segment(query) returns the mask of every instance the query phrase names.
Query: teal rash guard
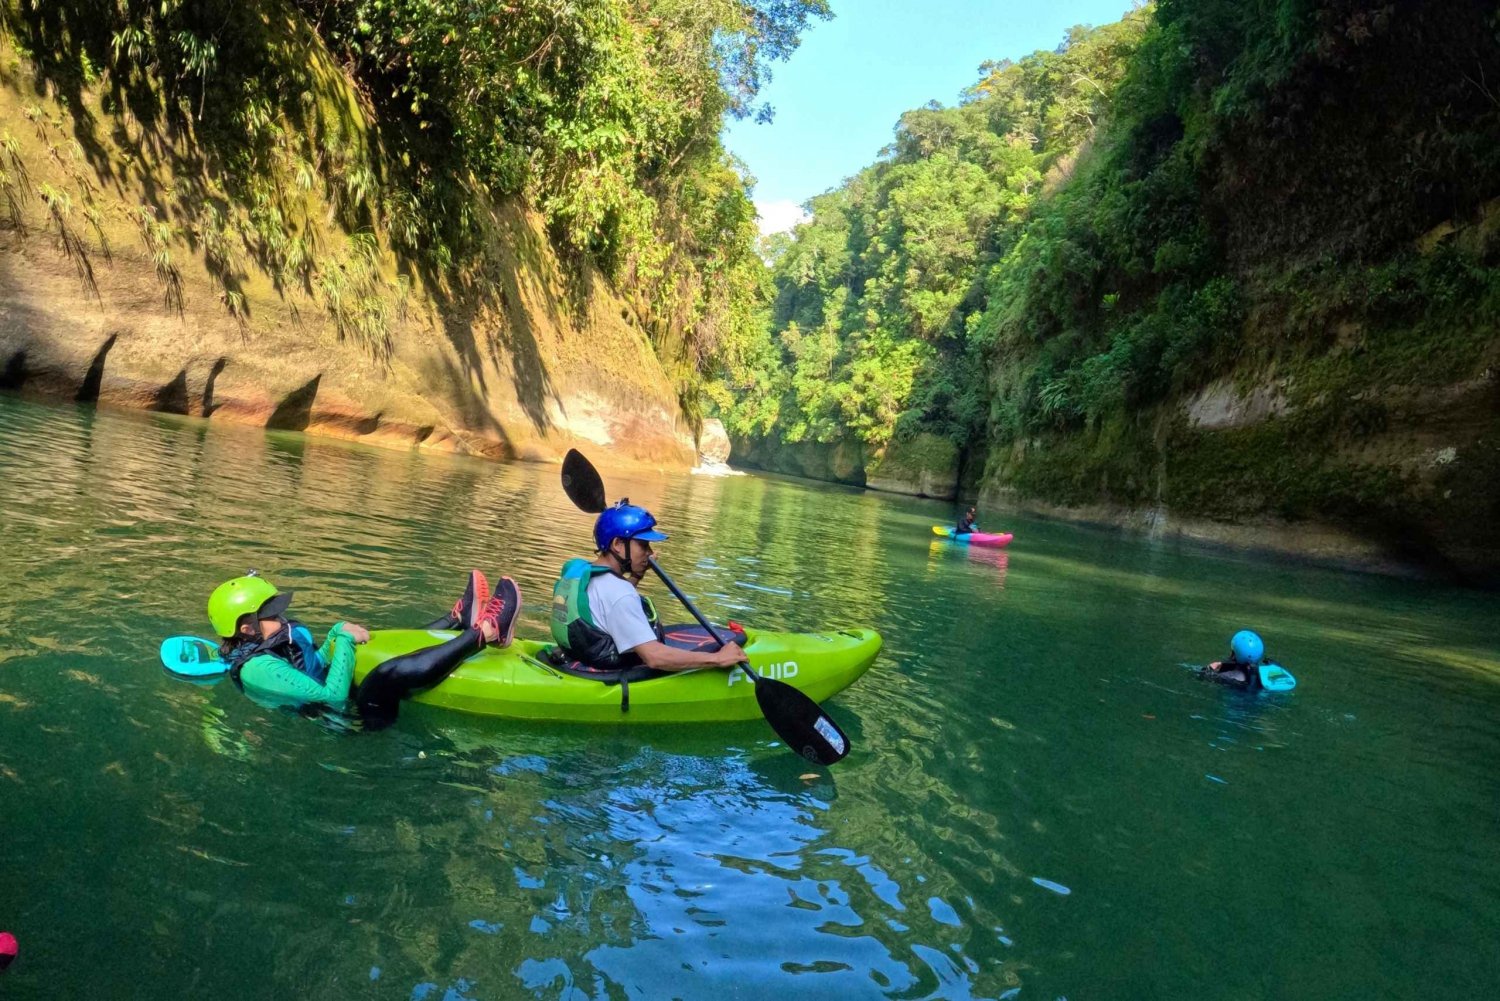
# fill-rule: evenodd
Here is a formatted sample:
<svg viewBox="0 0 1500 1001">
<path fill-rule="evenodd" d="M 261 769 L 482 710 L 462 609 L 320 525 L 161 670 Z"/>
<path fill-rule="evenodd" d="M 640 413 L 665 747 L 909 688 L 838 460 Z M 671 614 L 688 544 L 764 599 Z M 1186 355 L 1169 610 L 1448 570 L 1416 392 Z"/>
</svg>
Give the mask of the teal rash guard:
<svg viewBox="0 0 1500 1001">
<path fill-rule="evenodd" d="M 349 699 L 354 675 L 356 643 L 345 627 L 345 622 L 338 622 L 330 629 L 324 642 L 316 652 L 319 667 L 326 666 L 322 681 L 280 656 L 267 652 L 250 657 L 240 668 L 239 681 L 247 692 L 272 701 L 305 704 L 319 703 L 335 708 L 343 708 Z M 283 628 L 297 629 L 306 627 L 289 625 Z"/>
</svg>

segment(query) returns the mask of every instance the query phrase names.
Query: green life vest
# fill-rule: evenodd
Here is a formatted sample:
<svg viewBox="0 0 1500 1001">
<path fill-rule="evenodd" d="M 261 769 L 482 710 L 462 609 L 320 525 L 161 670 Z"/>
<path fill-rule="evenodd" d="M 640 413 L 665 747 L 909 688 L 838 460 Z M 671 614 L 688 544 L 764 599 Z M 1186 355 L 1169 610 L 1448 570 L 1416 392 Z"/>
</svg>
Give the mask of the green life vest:
<svg viewBox="0 0 1500 1001">
<path fill-rule="evenodd" d="M 564 564 L 560 577 L 554 585 L 550 627 L 554 641 L 567 653 L 578 660 L 601 669 L 623 668 L 639 663 L 639 659 L 630 654 L 621 654 L 609 634 L 597 626 L 588 602 L 588 586 L 596 576 L 613 573 L 608 567 L 600 566 L 582 558 L 576 558 Z M 660 639 L 661 632 L 654 607 L 649 598 L 641 596 L 645 615 Z"/>
</svg>

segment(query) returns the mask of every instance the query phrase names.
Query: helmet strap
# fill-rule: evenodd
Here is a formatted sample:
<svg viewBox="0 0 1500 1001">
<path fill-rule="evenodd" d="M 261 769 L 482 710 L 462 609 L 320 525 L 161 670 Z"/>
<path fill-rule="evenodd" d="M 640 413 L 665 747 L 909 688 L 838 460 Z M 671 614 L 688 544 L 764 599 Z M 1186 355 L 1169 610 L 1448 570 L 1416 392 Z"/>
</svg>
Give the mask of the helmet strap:
<svg viewBox="0 0 1500 1001">
<path fill-rule="evenodd" d="M 620 557 L 613 550 L 614 539 L 610 540 L 608 545 L 601 553 L 611 573 L 618 577 L 624 579 L 626 575 L 623 571 L 628 563 L 629 551 L 629 537 L 616 537 L 623 538 L 626 544 L 626 563 L 622 564 Z"/>
<path fill-rule="evenodd" d="M 644 575 L 636 576 L 633 572 L 632 546 L 636 541 L 632 536 L 623 537 L 625 545 L 625 556 L 621 568 L 616 574 L 633 585 L 638 585 Z"/>
</svg>

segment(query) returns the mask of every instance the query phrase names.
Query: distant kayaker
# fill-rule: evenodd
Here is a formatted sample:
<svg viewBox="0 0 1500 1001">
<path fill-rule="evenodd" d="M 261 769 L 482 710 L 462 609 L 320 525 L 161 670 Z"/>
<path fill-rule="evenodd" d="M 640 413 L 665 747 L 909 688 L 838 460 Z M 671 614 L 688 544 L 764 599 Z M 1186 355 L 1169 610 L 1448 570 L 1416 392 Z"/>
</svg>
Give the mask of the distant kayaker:
<svg viewBox="0 0 1500 1001">
<path fill-rule="evenodd" d="M 622 501 L 600 513 L 594 528 L 597 560 L 576 559 L 568 562 L 554 588 L 552 630 L 555 641 L 573 658 L 600 670 L 621 670 L 642 665 L 658 671 L 680 671 L 706 667 L 731 668 L 748 660 L 741 646 L 732 642 L 717 650 L 683 650 L 666 644 L 652 603 L 637 591 L 653 553 L 652 542 L 664 541 L 669 537 L 656 529 L 656 521 L 647 509 Z"/>
<path fill-rule="evenodd" d="M 366 729 L 382 729 L 395 721 L 401 701 L 444 680 L 465 659 L 489 645 L 508 646 L 521 603 L 519 590 L 510 577 L 502 577 L 493 597 L 483 573 L 472 570 L 464 593 L 448 614 L 422 628 L 461 630 L 456 637 L 385 661 L 354 686 L 355 646 L 369 641 L 370 634 L 363 626 L 347 622 L 335 623 L 321 646 L 317 646 L 308 627 L 285 616 L 294 592 L 280 590 L 253 572 L 218 585 L 208 600 L 208 616 L 221 641 L 220 652 L 237 687 L 258 701 L 279 705 L 322 706 L 356 715 Z"/>
<path fill-rule="evenodd" d="M 959 520 L 955 529 L 955 534 L 968 534 L 978 531 L 978 527 L 975 522 L 976 508 L 971 506 Z"/>
<path fill-rule="evenodd" d="M 1265 658 L 1265 648 L 1262 639 L 1253 631 L 1241 630 L 1231 638 L 1229 656 L 1225 660 L 1211 663 L 1204 670 L 1205 676 L 1230 686 L 1250 691 L 1258 691 L 1262 686 L 1259 668 Z"/>
</svg>

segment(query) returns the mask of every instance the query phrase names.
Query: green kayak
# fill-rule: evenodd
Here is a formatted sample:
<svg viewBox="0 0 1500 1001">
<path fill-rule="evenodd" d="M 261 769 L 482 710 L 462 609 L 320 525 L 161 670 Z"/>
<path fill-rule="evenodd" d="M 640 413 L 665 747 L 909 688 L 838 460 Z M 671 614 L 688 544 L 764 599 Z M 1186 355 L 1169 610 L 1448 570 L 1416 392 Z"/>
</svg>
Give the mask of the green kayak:
<svg viewBox="0 0 1500 1001">
<path fill-rule="evenodd" d="M 547 656 L 553 645 L 518 639 L 510 647 L 485 649 L 463 663 L 444 682 L 413 697 L 414 701 L 465 712 L 522 719 L 606 722 L 710 722 L 761 719 L 753 685 L 740 672 L 706 669 L 632 681 L 628 685 L 629 710 L 622 712 L 622 687 L 556 667 Z M 867 671 L 883 644 L 878 632 L 866 628 L 813 633 L 777 633 L 746 628 L 745 649 L 757 673 L 786 682 L 820 702 L 847 687 Z M 452 631 L 385 630 L 372 632 L 370 642 L 357 648 L 356 683 L 385 660 L 451 638 Z"/>
</svg>

